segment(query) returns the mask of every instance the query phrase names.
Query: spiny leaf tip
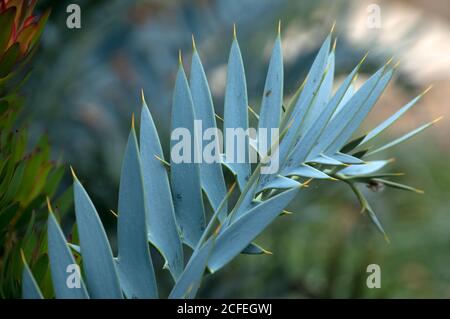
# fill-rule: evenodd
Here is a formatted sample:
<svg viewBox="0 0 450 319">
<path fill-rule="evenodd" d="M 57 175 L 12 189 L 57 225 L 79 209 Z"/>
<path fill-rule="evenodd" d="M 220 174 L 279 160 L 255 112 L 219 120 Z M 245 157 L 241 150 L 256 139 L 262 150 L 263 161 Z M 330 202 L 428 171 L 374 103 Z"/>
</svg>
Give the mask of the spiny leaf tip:
<svg viewBox="0 0 450 319">
<path fill-rule="evenodd" d="M 47 195 L 46 197 L 46 201 L 47 207 L 49 212 L 52 212 L 52 209 L 49 197 Z"/>
<path fill-rule="evenodd" d="M 168 167 L 170 167 L 171 166 L 169 162 L 168 162 L 164 159 L 155 154 L 154 153 L 154 157 L 158 160 L 163 164 Z"/>
<path fill-rule="evenodd" d="M 21 247 L 20 252 L 21 258 L 24 265 L 28 264 L 27 263 L 23 249 Z"/>
<path fill-rule="evenodd" d="M 118 218 L 118 214 L 111 209 L 109 211 L 114 217 Z"/>
<path fill-rule="evenodd" d="M 385 64 L 385 67 L 391 64 L 394 58 L 394 56 L 392 56 L 389 58 L 388 59 Z"/>
<path fill-rule="evenodd" d="M 433 124 L 438 122 L 444 118 L 444 116 L 441 116 L 436 119 L 432 121 L 434 122 L 432 122 Z"/>
<path fill-rule="evenodd" d="M 425 95 L 427 93 L 432 89 L 433 85 L 433 84 L 429 85 L 421 94 L 421 96 Z"/>
<path fill-rule="evenodd" d="M 78 179 L 72 166 L 70 164 L 70 167 L 71 173 L 74 179 L 78 180 Z"/>
<path fill-rule="evenodd" d="M 359 66 L 361 66 L 366 59 L 370 52 L 370 51 L 371 50 L 367 51 L 360 61 L 358 65 Z"/>
<path fill-rule="evenodd" d="M 308 186 L 311 182 L 313 179 L 314 178 L 310 178 L 302 184 L 301 183 L 299 187 L 308 187 Z"/>
<path fill-rule="evenodd" d="M 194 35 L 192 33 L 192 43 L 193 51 L 196 52 L 197 51 L 196 46 Z"/>
<path fill-rule="evenodd" d="M 141 100 L 142 104 L 146 104 L 145 105 L 147 104 L 145 98 L 144 90 L 142 88 L 141 91 Z"/>
<path fill-rule="evenodd" d="M 332 52 L 335 52 L 337 43 L 337 36 L 334 40 L 332 47 Z"/>
<path fill-rule="evenodd" d="M 332 25 L 330 32 L 331 35 L 334 31 L 336 24 L 336 20 L 335 20 Z"/>
<path fill-rule="evenodd" d="M 215 112 L 215 117 L 221 121 L 223 122 L 224 120 L 221 116 L 216 113 Z"/>
<path fill-rule="evenodd" d="M 179 49 L 178 56 L 178 61 L 180 66 L 182 66 L 182 62 L 183 64 L 182 59 L 182 53 L 181 49 Z"/>
</svg>

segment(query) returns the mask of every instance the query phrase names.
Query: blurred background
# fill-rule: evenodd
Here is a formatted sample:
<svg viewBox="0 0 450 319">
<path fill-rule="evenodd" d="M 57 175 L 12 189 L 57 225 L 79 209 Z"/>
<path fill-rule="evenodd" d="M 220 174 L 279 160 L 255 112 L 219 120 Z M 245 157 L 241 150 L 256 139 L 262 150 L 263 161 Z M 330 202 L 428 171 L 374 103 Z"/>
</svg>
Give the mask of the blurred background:
<svg viewBox="0 0 450 319">
<path fill-rule="evenodd" d="M 182 50 L 187 71 L 191 53 L 191 34 L 195 36 L 212 91 L 217 113 L 222 114 L 227 59 L 232 38 L 232 26 L 235 22 L 246 71 L 250 105 L 259 110 L 269 57 L 279 18 L 282 22 L 282 35 L 285 70 L 285 95 L 287 100 L 302 82 L 319 46 L 336 20 L 337 52 L 336 74 L 338 79 L 350 71 L 366 52 L 370 52 L 359 78 L 361 82 L 391 56 L 400 61 L 396 76 L 364 125 L 362 132 L 378 123 L 433 83 L 433 89 L 387 133 L 381 137 L 387 141 L 443 114 L 444 119 L 413 140 L 389 150 L 385 157 L 396 157 L 390 171 L 407 173 L 400 181 L 425 190 L 424 196 L 393 190 L 367 194 L 391 239 L 388 245 L 359 211 L 358 203 L 349 190 L 340 184 L 314 182 L 290 207 L 295 214 L 279 218 L 257 241 L 274 255 L 252 256 L 243 255 L 223 270 L 204 281 L 199 297 L 272 297 L 276 298 L 365 297 L 401 298 L 405 297 L 450 298 L 450 155 L 449 123 L 450 75 L 450 6 L 447 0 L 380 1 L 306 0 L 201 0 L 189 1 L 151 0 L 47 1 L 38 1 L 41 8 L 52 7 L 52 15 L 44 33 L 40 50 L 34 62 L 34 72 L 26 85 L 28 101 L 26 115 L 31 118 L 31 136 L 48 131 L 55 158 L 63 157 L 65 162 L 72 165 L 90 193 L 103 220 L 110 226 L 110 240 L 114 242 L 114 219 L 108 211 L 116 208 L 120 166 L 132 113 L 140 113 L 140 91 L 143 87 L 163 142 L 168 142 L 171 97 L 178 57 L 178 49 Z M 381 266 L 381 289 L 367 289 L 366 266 L 373 263 Z M 66 8 L 71 2 L 81 6 L 81 29 L 68 29 Z M 380 24 L 374 26 L 370 19 L 378 12 Z M 169 279 L 166 273 L 159 285 L 165 287 Z M 71 219 L 65 221 L 69 229 Z"/>
</svg>

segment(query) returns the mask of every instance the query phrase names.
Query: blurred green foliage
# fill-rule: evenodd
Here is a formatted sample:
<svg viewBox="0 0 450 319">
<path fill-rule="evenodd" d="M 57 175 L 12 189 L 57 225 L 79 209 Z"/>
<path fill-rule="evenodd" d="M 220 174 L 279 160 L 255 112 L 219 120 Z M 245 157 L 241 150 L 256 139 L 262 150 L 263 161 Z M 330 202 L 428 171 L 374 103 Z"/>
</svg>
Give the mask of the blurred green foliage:
<svg viewBox="0 0 450 319">
<path fill-rule="evenodd" d="M 39 19 L 33 14 L 34 2 L 28 5 L 22 1 L 4 1 L 0 2 L 0 297 L 19 297 L 22 262 L 20 255 L 20 250 L 24 251 L 41 283 L 48 268 L 46 257 L 43 253 L 44 245 L 44 236 L 41 223 L 46 217 L 44 202 L 46 197 L 54 197 L 57 193 L 59 184 L 65 169 L 58 163 L 51 160 L 50 148 L 47 135 L 41 136 L 35 145 L 29 145 L 28 131 L 19 118 L 25 101 L 24 97 L 19 94 L 22 85 L 29 75 L 27 65 L 36 48 L 37 43 L 50 11 L 45 11 Z M 70 192 L 58 199 L 59 212 L 64 211 L 70 202 Z"/>
</svg>

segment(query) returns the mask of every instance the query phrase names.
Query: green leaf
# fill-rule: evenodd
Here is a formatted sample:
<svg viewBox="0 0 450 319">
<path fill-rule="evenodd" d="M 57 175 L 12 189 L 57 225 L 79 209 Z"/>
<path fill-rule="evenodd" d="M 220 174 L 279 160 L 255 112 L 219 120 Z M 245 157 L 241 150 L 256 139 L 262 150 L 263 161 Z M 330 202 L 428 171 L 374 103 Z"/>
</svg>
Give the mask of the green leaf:
<svg viewBox="0 0 450 319">
<path fill-rule="evenodd" d="M 184 262 L 182 246 L 176 222 L 170 186 L 166 168 L 163 163 L 155 157 L 164 158 L 163 152 L 154 122 L 145 101 L 143 101 L 143 105 L 141 113 L 140 138 L 140 150 L 142 170 L 147 208 L 146 212 L 147 216 L 146 221 L 149 241 L 156 247 L 166 260 L 168 268 L 174 279 L 178 278 L 182 271 Z"/>
<path fill-rule="evenodd" d="M 30 41 L 28 49 L 34 49 L 36 44 L 39 40 L 42 34 L 47 21 L 50 15 L 51 11 L 52 10 L 48 9 L 44 11 L 40 17 L 38 23 L 33 27 L 35 28 L 33 37 Z"/>
<path fill-rule="evenodd" d="M 299 141 L 290 154 L 286 162 L 283 166 L 282 172 L 285 174 L 305 161 L 318 157 L 319 153 L 312 153 L 315 145 L 319 143 L 322 138 L 322 135 L 333 113 L 340 102 L 343 98 L 347 89 L 355 77 L 364 59 L 363 59 L 346 78 L 330 101 L 315 122 L 315 123 L 299 140 Z"/>
<path fill-rule="evenodd" d="M 194 157 L 200 147 L 194 137 L 194 108 L 188 83 L 181 62 L 180 64 L 174 90 L 172 110 L 172 121 L 171 126 L 173 135 L 174 130 L 178 128 L 189 131 L 191 135 L 183 138 L 189 138 L 191 147 L 187 150 L 182 151 L 191 153 L 189 161 L 178 163 L 174 162 L 174 157 L 171 153 L 171 181 L 173 200 L 177 221 L 180 228 L 183 241 L 191 247 L 195 247 L 204 230 L 205 224 L 205 219 L 200 179 L 199 164 L 194 162 Z M 183 143 L 171 139 L 171 151 L 174 152 L 176 143 Z"/>
<path fill-rule="evenodd" d="M 0 54 L 0 79 L 1 79 L 7 76 L 12 70 L 14 66 L 20 55 L 20 47 L 19 43 L 15 43 L 11 46 L 7 50 L 2 57 Z"/>
<path fill-rule="evenodd" d="M 49 173 L 45 186 L 44 191 L 47 196 L 52 197 L 58 189 L 59 186 L 62 178 L 64 175 L 65 171 L 65 167 L 61 165 L 62 166 L 53 166 L 53 170 Z"/>
<path fill-rule="evenodd" d="M 245 131 L 248 129 L 248 106 L 247 91 L 244 67 L 238 43 L 236 38 L 234 38 L 231 48 L 228 62 L 227 73 L 226 87 L 224 105 L 224 142 L 231 138 L 227 137 L 227 129 L 241 129 Z M 235 166 L 239 188 L 243 190 L 251 173 L 251 168 L 248 160 L 249 150 L 249 140 L 246 136 L 244 144 L 244 150 L 240 149 L 238 143 L 234 143 L 234 150 L 227 150 L 227 145 L 225 145 L 225 150 L 226 154 L 233 153 L 235 158 L 227 158 L 226 162 L 235 163 L 234 168 Z M 242 153 L 244 151 L 245 163 L 238 163 L 237 158 L 238 152 Z"/>
<path fill-rule="evenodd" d="M 81 250 L 80 246 L 70 243 L 68 243 L 68 245 L 70 248 L 71 249 L 76 253 L 80 255 L 81 255 Z"/>
<path fill-rule="evenodd" d="M 119 283 L 118 277 L 111 250 L 107 237 L 97 212 L 92 202 L 84 188 L 74 174 L 74 199 L 76 218 L 84 268 L 89 295 L 93 298 L 109 298 L 114 299 L 123 297 Z"/>
<path fill-rule="evenodd" d="M 345 92 L 345 93 L 342 99 L 339 103 L 334 112 L 332 116 L 333 119 L 342 109 L 354 94 L 355 93 L 355 89 L 353 85 L 351 84 L 350 84 Z"/>
<path fill-rule="evenodd" d="M 206 268 L 207 262 L 215 243 L 214 238 L 211 238 L 202 245 L 200 249 L 196 250 L 191 257 L 185 269 L 182 274 L 177 281 L 169 295 L 169 299 L 190 299 L 195 298 L 197 292 L 204 273 Z"/>
<path fill-rule="evenodd" d="M 364 164 L 365 162 L 359 158 L 357 157 L 339 152 L 336 153 L 331 156 L 331 157 L 345 164 Z"/>
<path fill-rule="evenodd" d="M 23 179 L 25 169 L 27 162 L 25 161 L 20 161 L 18 165 L 14 172 L 14 174 L 8 186 L 8 188 L 5 194 L 4 193 L 5 199 L 11 200 L 17 193 L 20 189 L 21 184 Z"/>
<path fill-rule="evenodd" d="M 48 236 L 48 251 L 51 274 L 51 276 L 56 298 L 63 299 L 85 299 L 89 298 L 83 281 L 80 277 L 79 279 L 80 287 L 68 287 L 69 276 L 74 276 L 78 273 L 68 272 L 68 265 L 75 265 L 78 267 L 68 246 L 65 238 L 54 215 L 49 205 L 49 214 L 47 226 Z M 81 273 L 77 274 L 81 277 Z"/>
<path fill-rule="evenodd" d="M 386 178 L 397 177 L 406 175 L 402 173 L 378 172 L 379 173 L 367 174 L 352 176 L 348 176 L 347 174 L 344 178 L 348 180 L 349 179 L 353 180 L 354 181 L 364 183 L 368 183 L 374 178 Z"/>
<path fill-rule="evenodd" d="M 253 183 L 253 184 L 246 186 L 248 187 L 246 191 L 242 192 L 239 199 L 240 199 L 233 208 L 229 215 L 225 224 L 226 225 L 228 225 L 237 219 L 243 214 L 247 212 L 254 204 L 254 198 L 256 191 L 257 187 L 257 183 Z"/>
<path fill-rule="evenodd" d="M 420 194 L 422 194 L 425 192 L 424 191 L 410 186 L 399 183 L 384 179 L 380 178 L 372 178 L 371 180 L 376 182 L 381 183 L 389 187 L 403 190 L 410 191 Z"/>
<path fill-rule="evenodd" d="M 307 113 L 311 103 L 316 95 L 320 87 L 326 68 L 328 61 L 330 48 L 331 38 L 330 34 L 325 40 L 316 56 L 314 61 L 308 73 L 306 81 L 303 89 L 300 94 L 291 116 L 290 119 L 291 120 L 295 118 L 303 118 L 303 115 Z"/>
<path fill-rule="evenodd" d="M 144 195 L 144 187 L 141 170 L 141 165 L 137 140 L 133 126 L 129 135 L 124 156 L 120 181 L 119 191 L 118 214 L 118 232 L 117 236 L 118 244 L 118 249 L 117 268 L 122 289 L 128 298 L 157 298 L 158 295 L 155 276 L 149 250 L 146 225 L 146 203 Z"/>
<path fill-rule="evenodd" d="M 10 37 L 12 33 L 13 24 L 16 14 L 16 7 L 15 6 L 9 8 L 0 14 L 0 56 L 2 55 L 10 39 Z"/>
<path fill-rule="evenodd" d="M 354 183 L 350 182 L 347 181 L 347 183 L 355 194 L 362 207 L 361 212 L 362 213 L 366 212 L 368 216 L 377 229 L 383 236 L 385 240 L 389 243 L 390 241 L 379 220 L 372 208 L 364 196 L 357 187 Z"/>
<path fill-rule="evenodd" d="M 226 195 L 219 205 L 218 209 L 215 211 L 195 248 L 183 273 L 177 281 L 168 298 L 194 298 L 200 285 L 207 264 L 208 258 L 215 243 L 215 239 L 218 233 L 217 229 L 207 241 L 207 237 L 212 230 L 215 223 L 222 210 L 232 194 L 234 190 L 236 183 L 228 190 Z"/>
<path fill-rule="evenodd" d="M 18 210 L 19 210 L 19 204 L 17 203 L 10 203 L 9 205 L 4 208 L 1 209 L 0 214 L 0 229 L 2 230 L 6 229 L 7 225 L 11 222 L 16 215 Z"/>
<path fill-rule="evenodd" d="M 263 187 L 259 188 L 257 192 L 259 192 L 270 189 L 288 189 L 298 187 L 302 184 L 290 178 L 285 177 L 281 175 L 278 175 L 269 182 L 265 184 L 264 185 Z"/>
<path fill-rule="evenodd" d="M 22 253 L 21 251 L 23 263 L 22 282 L 22 298 L 25 299 L 43 299 L 43 296 L 30 269 L 23 255 L 23 251 Z"/>
<path fill-rule="evenodd" d="M 316 95 L 319 90 L 324 78 L 324 74 L 326 67 L 330 49 L 331 34 L 329 35 L 324 42 L 321 47 L 311 67 L 306 80 L 305 85 L 296 103 L 288 121 L 286 123 L 290 126 L 280 144 L 280 158 L 284 159 L 293 148 L 297 142 L 299 132 L 305 118 L 310 109 Z"/>
<path fill-rule="evenodd" d="M 345 164 L 341 162 L 334 158 L 323 154 L 319 154 L 317 157 L 309 159 L 308 162 L 319 164 L 336 166 L 343 165 Z"/>
<path fill-rule="evenodd" d="M 283 62 L 280 33 L 278 34 L 273 48 L 265 83 L 264 92 L 261 104 L 258 126 L 258 129 L 264 128 L 268 129 L 267 141 L 271 141 L 270 128 L 279 128 L 281 116 L 281 110 L 283 98 Z"/>
<path fill-rule="evenodd" d="M 336 146 L 336 142 L 345 131 L 347 126 L 362 107 L 367 99 L 370 95 L 383 75 L 385 68 L 383 67 L 368 79 L 363 85 L 350 99 L 336 116 L 331 119 L 321 135 L 319 142 L 314 147 L 311 152 L 310 157 L 315 157 L 329 148 L 329 152 L 326 154 L 333 154 L 341 148 Z M 344 96 L 346 90 L 340 93 Z"/>
<path fill-rule="evenodd" d="M 383 92 L 393 75 L 393 70 L 386 70 L 381 76 L 374 87 L 366 97 L 362 103 L 358 103 L 358 93 L 362 88 L 355 93 L 348 103 L 347 107 L 343 109 L 342 113 L 348 117 L 345 122 L 346 124 L 340 133 L 326 150 L 326 154 L 331 154 L 335 153 L 341 149 L 361 124 Z M 346 112 L 347 109 L 350 112 Z M 336 119 L 340 116 L 338 115 Z"/>
<path fill-rule="evenodd" d="M 340 152 L 343 153 L 348 153 L 354 150 L 360 143 L 365 137 L 365 135 L 358 137 L 353 139 L 350 141 L 345 145 L 341 148 Z"/>
<path fill-rule="evenodd" d="M 297 187 L 283 192 L 263 202 L 247 212 L 237 219 L 232 223 L 218 235 L 215 241 L 215 246 L 208 262 L 208 266 L 213 273 L 221 268 L 233 259 L 237 255 L 241 253 L 280 213 L 291 201 L 298 193 L 299 187 Z"/>
<path fill-rule="evenodd" d="M 206 130 L 217 129 L 214 108 L 212 99 L 206 76 L 199 56 L 197 50 L 194 50 L 191 66 L 190 77 L 190 85 L 192 97 L 194 105 L 196 119 L 201 121 L 203 128 L 201 134 L 202 138 Z M 202 146 L 201 150 L 205 150 L 208 144 L 214 143 L 216 152 L 216 161 L 209 163 L 203 161 L 200 165 L 200 174 L 202 186 L 209 200 L 214 211 L 218 208 L 222 200 L 225 196 L 227 192 L 221 165 L 220 160 L 220 148 L 218 139 L 211 137 L 209 141 L 203 140 L 198 143 Z M 222 221 L 227 212 L 226 206 L 219 218 Z"/>
<path fill-rule="evenodd" d="M 370 161 L 360 165 L 351 165 L 339 171 L 339 174 L 348 175 L 350 176 L 365 175 L 373 173 L 381 169 L 386 165 L 392 161 L 390 160 L 380 160 L 376 161 Z"/>
<path fill-rule="evenodd" d="M 263 248 L 257 244 L 255 243 L 251 243 L 240 253 L 244 254 L 253 255 L 272 255 L 272 253 Z"/>
<path fill-rule="evenodd" d="M 377 136 L 386 129 L 390 126 L 397 120 L 407 111 L 413 106 L 417 103 L 417 101 L 425 94 L 423 93 L 422 93 L 400 109 L 395 113 L 372 130 L 368 133 L 360 143 L 359 145 L 362 145 L 368 142 Z"/>
<path fill-rule="evenodd" d="M 367 153 L 366 156 L 372 155 L 381 151 L 388 149 L 401 143 L 411 138 L 427 128 L 439 121 L 442 117 L 439 118 L 421 126 L 394 140 L 374 150 Z"/>
<path fill-rule="evenodd" d="M 301 85 L 299 86 L 290 99 L 286 107 L 284 109 L 284 104 L 282 107 L 284 111 L 282 115 L 281 123 L 280 126 L 280 130 L 286 129 L 286 125 L 288 121 L 291 117 L 294 107 L 297 103 L 299 97 L 303 89 L 307 79 L 306 77 L 305 79 Z"/>
<path fill-rule="evenodd" d="M 332 92 L 334 76 L 335 58 L 334 52 L 331 52 L 328 57 L 328 58 L 322 81 L 318 90 L 315 96 L 311 106 L 306 115 L 302 125 L 300 128 L 300 135 L 307 131 L 313 126 L 315 125 L 318 118 L 322 113 L 328 104 Z"/>
<path fill-rule="evenodd" d="M 301 164 L 301 165 L 289 171 L 286 175 L 289 176 L 300 176 L 309 178 L 324 179 L 331 179 L 333 178 L 323 172 L 311 166 L 303 164 Z"/>
</svg>

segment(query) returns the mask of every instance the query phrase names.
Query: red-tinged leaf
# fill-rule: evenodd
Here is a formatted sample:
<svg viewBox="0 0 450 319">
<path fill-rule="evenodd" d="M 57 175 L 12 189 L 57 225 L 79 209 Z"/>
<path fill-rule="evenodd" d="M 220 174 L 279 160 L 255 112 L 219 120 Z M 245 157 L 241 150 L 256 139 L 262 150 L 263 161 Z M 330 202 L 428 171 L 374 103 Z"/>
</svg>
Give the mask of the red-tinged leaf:
<svg viewBox="0 0 450 319">
<path fill-rule="evenodd" d="M 3 11 L 0 15 L 0 55 L 4 54 L 3 53 L 7 48 L 12 32 L 14 23 L 14 19 L 16 14 L 16 8 L 10 8 L 5 11 Z"/>
</svg>

